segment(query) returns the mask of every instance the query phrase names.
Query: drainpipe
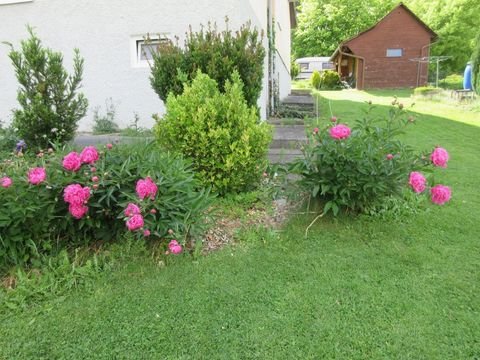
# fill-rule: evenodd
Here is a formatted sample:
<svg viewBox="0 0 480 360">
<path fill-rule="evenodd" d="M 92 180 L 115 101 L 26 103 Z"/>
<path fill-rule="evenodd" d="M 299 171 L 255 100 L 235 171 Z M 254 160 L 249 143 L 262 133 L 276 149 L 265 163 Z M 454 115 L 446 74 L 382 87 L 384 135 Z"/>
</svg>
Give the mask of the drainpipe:
<svg viewBox="0 0 480 360">
<path fill-rule="evenodd" d="M 365 67 L 366 61 L 364 57 L 352 54 L 342 52 L 341 48 L 339 46 L 339 54 L 342 56 L 351 57 L 362 60 L 363 64 L 362 75 L 362 87 L 364 88 Z M 358 81 L 357 83 L 357 89 L 358 87 Z M 358 72 L 358 67 L 357 69 L 357 74 Z M 341 67 L 341 64 L 340 65 Z"/>
</svg>

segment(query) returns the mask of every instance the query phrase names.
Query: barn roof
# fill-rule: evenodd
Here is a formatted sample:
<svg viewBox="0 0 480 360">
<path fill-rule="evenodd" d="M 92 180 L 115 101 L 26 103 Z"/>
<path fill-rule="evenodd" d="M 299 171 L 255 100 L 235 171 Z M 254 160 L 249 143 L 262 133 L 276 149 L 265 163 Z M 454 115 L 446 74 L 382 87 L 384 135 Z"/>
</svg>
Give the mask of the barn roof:
<svg viewBox="0 0 480 360">
<path fill-rule="evenodd" d="M 438 38 L 438 35 L 426 24 L 412 11 L 403 3 L 399 3 L 398 5 L 387 14 L 373 26 L 363 31 L 352 37 L 341 42 L 330 59 L 334 59 L 341 47 L 348 45 L 349 42 L 369 32 L 375 28 L 381 23 L 386 20 L 389 15 L 399 8 L 403 8 L 408 13 L 431 35 L 431 39 L 434 40 Z"/>
</svg>

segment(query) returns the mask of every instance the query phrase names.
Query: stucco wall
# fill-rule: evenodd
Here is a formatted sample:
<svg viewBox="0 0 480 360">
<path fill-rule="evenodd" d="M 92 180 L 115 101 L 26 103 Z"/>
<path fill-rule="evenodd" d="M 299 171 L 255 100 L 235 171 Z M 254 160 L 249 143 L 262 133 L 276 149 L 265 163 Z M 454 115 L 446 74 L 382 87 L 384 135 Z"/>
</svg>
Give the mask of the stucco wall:
<svg viewBox="0 0 480 360">
<path fill-rule="evenodd" d="M 243 0 L 162 0 L 118 0 L 114 2 L 97 0 L 34 0 L 33 2 L 13 5 L 0 5 L 0 41 L 8 41 L 18 47 L 20 40 L 27 37 L 26 24 L 30 24 L 47 46 L 62 52 L 65 57 L 65 64 L 71 69 L 72 49 L 77 46 L 85 59 L 84 86 L 83 90 L 90 102 L 90 109 L 87 117 L 81 121 L 79 130 L 90 130 L 92 123 L 92 109 L 96 106 L 104 106 L 106 98 L 112 98 L 117 108 L 117 122 L 122 126 L 128 126 L 133 120 L 135 111 L 140 115 L 141 126 L 149 127 L 153 125 L 152 113 L 163 113 L 165 107 L 150 87 L 149 78 L 149 68 L 133 68 L 131 62 L 131 37 L 147 34 L 166 33 L 182 37 L 190 24 L 195 29 L 209 21 L 216 22 L 222 27 L 225 16 L 229 16 L 231 29 L 236 28 L 250 19 L 254 26 L 262 27 L 263 15 L 258 1 L 255 14 L 249 3 Z M 8 47 L 0 46 L 0 119 L 8 121 L 11 115 L 10 110 L 16 106 L 16 94 L 17 84 L 8 56 Z M 265 85 L 259 102 L 264 117 L 265 113 L 267 91 Z"/>
</svg>

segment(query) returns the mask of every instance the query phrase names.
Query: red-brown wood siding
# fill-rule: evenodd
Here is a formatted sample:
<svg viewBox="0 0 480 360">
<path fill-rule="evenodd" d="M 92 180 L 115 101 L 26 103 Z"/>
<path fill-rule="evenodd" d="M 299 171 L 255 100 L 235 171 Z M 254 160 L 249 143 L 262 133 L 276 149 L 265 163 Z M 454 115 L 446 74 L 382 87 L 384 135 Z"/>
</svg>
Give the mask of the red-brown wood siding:
<svg viewBox="0 0 480 360">
<path fill-rule="evenodd" d="M 398 7 L 387 16 L 371 30 L 345 43 L 351 49 L 354 54 L 365 58 L 363 80 L 358 81 L 357 88 L 400 88 L 417 86 L 417 79 L 418 65 L 420 68 L 418 86 L 426 85 L 428 77 L 428 65 L 420 64 L 409 59 L 430 55 L 428 46 L 431 41 L 431 34 L 413 17 L 402 7 Z M 404 54 L 400 57 L 386 57 L 387 49 L 402 49 Z M 362 76 L 360 69 L 357 75 Z"/>
</svg>

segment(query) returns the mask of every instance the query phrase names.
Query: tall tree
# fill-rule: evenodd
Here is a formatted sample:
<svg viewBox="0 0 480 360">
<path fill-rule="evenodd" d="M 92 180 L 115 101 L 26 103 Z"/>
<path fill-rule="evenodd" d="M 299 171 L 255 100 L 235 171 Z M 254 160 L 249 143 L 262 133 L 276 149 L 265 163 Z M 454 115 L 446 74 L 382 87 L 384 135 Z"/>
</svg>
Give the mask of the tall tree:
<svg viewBox="0 0 480 360">
<path fill-rule="evenodd" d="M 476 43 L 474 51 L 472 57 L 472 63 L 473 87 L 480 96 L 480 32 L 479 32 L 476 39 Z"/>
<path fill-rule="evenodd" d="M 296 57 L 320 55 L 330 56 L 340 42 L 372 26 L 399 3 L 395 0 L 370 0 L 367 4 L 362 0 L 301 0 L 299 4 L 299 23 L 294 35 L 294 53 Z M 480 0 L 404 0 L 405 4 L 439 35 L 439 39 L 432 47 L 432 55 L 447 55 L 453 57 L 445 64 L 449 70 L 458 72 L 462 71 L 472 52 L 477 29 L 480 28 Z"/>
</svg>

